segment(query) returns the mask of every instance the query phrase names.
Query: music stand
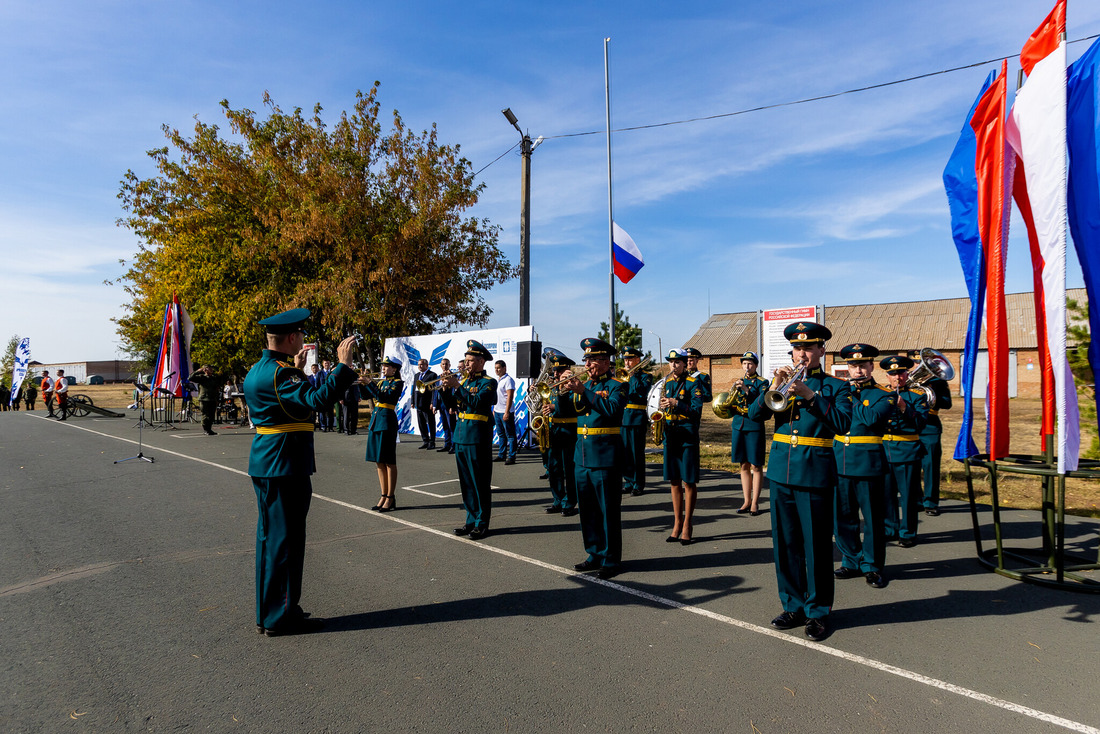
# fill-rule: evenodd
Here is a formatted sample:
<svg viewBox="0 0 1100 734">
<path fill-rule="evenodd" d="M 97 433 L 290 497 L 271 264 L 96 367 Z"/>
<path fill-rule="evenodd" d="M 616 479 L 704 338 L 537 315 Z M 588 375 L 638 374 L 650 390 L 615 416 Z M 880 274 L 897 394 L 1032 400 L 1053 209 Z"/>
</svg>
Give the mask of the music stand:
<svg viewBox="0 0 1100 734">
<path fill-rule="evenodd" d="M 136 456 L 132 456 L 124 459 L 117 460 L 112 463 L 116 464 L 134 460 L 139 460 L 154 463 L 154 457 L 147 457 L 143 454 L 142 431 L 145 422 L 144 417 L 144 400 L 142 393 L 149 390 L 149 386 L 141 383 L 135 380 L 133 384 L 139 389 L 139 398 L 141 415 L 137 424 L 139 432 L 139 452 Z"/>
</svg>

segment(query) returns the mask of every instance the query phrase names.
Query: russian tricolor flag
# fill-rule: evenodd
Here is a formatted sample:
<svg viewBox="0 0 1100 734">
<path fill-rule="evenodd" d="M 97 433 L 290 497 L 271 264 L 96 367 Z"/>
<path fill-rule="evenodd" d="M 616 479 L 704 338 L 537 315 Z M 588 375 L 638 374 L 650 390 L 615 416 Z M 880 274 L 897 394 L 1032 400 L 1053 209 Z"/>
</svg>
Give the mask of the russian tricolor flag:
<svg viewBox="0 0 1100 734">
<path fill-rule="evenodd" d="M 613 245 L 612 249 L 614 274 L 624 283 L 628 283 L 644 266 L 644 259 L 632 238 L 613 221 Z"/>
</svg>

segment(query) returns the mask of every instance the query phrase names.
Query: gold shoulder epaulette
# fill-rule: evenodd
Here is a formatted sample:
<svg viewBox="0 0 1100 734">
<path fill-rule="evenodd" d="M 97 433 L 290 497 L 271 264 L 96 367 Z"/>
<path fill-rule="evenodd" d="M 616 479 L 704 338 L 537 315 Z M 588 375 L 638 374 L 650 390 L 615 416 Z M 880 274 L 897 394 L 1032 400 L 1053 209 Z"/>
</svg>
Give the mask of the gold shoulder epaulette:
<svg viewBox="0 0 1100 734">
<path fill-rule="evenodd" d="M 686 381 L 690 382 L 694 382 L 695 380 L 695 378 L 691 376 L 687 376 Z"/>
<path fill-rule="evenodd" d="M 893 392 L 893 389 L 885 385 L 880 384 L 876 384 L 875 387 L 885 392 Z"/>
</svg>

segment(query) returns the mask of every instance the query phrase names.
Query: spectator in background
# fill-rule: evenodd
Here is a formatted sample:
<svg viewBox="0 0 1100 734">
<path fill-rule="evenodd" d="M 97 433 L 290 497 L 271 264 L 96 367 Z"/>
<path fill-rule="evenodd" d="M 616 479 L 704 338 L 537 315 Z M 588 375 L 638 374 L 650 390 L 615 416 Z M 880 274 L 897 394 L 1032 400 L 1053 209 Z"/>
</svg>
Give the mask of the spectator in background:
<svg viewBox="0 0 1100 734">
<path fill-rule="evenodd" d="M 57 371 L 58 376 L 54 384 L 54 392 L 58 402 L 58 419 L 62 421 L 66 420 L 66 414 L 68 403 L 68 390 L 69 384 L 62 368 Z"/>
<path fill-rule="evenodd" d="M 43 370 L 40 386 L 45 405 L 48 411 L 48 417 L 55 417 L 54 406 L 55 399 L 54 390 L 54 384 L 49 375 L 50 372 Z"/>
<path fill-rule="evenodd" d="M 187 381 L 193 383 L 199 387 L 198 398 L 202 415 L 202 429 L 205 434 L 211 436 L 218 435 L 212 429 L 217 407 L 219 392 L 218 380 L 214 375 L 212 368 L 208 365 L 203 365 L 201 368 L 188 377 Z"/>
<path fill-rule="evenodd" d="M 359 412 L 359 406 L 361 395 L 358 382 L 354 382 L 347 387 L 343 395 L 341 402 L 343 406 L 343 416 L 344 422 L 342 426 L 342 432 L 348 435 L 356 435 L 358 426 Z"/>
<path fill-rule="evenodd" d="M 514 410 L 515 382 L 507 373 L 507 364 L 502 360 L 496 360 L 495 365 L 495 370 L 497 377 L 497 401 L 494 407 L 494 419 L 500 442 L 498 457 L 493 461 L 503 461 L 507 465 L 515 464 L 515 458 L 517 449 Z"/>
<path fill-rule="evenodd" d="M 33 379 L 27 379 L 24 391 L 24 400 L 27 411 L 32 411 L 35 409 L 35 405 L 38 392 Z"/>
<path fill-rule="evenodd" d="M 9 410 L 10 408 L 9 404 L 11 400 L 10 388 L 0 380 L 0 397 L 0 410 L 5 411 Z"/>
</svg>

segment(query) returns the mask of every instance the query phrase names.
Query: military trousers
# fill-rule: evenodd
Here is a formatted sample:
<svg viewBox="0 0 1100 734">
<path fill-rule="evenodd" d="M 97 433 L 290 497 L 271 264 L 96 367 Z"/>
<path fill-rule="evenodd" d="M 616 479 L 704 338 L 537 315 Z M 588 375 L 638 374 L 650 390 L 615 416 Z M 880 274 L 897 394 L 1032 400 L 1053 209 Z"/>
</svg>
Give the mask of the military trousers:
<svg viewBox="0 0 1100 734">
<path fill-rule="evenodd" d="M 546 463 L 553 500 L 553 508 L 570 509 L 577 507 L 578 501 L 575 461 L 574 457 L 577 437 L 575 432 L 567 432 L 555 433 L 552 430 Z"/>
<path fill-rule="evenodd" d="M 306 521 L 312 494 L 310 476 L 304 475 L 281 477 L 251 477 L 257 498 L 258 512 L 256 547 L 256 623 L 268 629 L 276 629 L 292 620 L 298 613 L 302 587 L 306 533 Z"/>
<path fill-rule="evenodd" d="M 617 467 L 599 468 L 588 468 L 576 465 L 576 479 L 582 535 L 585 549 L 588 554 L 588 559 L 604 568 L 614 568 L 621 563 L 622 548 L 621 505 L 622 476 Z"/>
<path fill-rule="evenodd" d="M 887 538 L 914 539 L 917 534 L 920 508 L 923 495 L 920 484 L 920 461 L 907 463 L 890 463 L 886 481 L 886 501 L 885 526 Z"/>
<path fill-rule="evenodd" d="M 782 484 L 773 480 L 770 484 L 771 515 L 774 559 L 780 600 L 785 611 L 805 614 L 807 618 L 821 619 L 829 615 L 834 598 L 834 582 L 832 558 L 833 511 L 833 488 L 808 488 Z"/>
<path fill-rule="evenodd" d="M 645 451 L 647 438 L 648 425 L 623 425 L 620 430 L 624 449 L 622 456 L 623 492 L 630 492 L 645 489 L 646 481 Z"/>
<path fill-rule="evenodd" d="M 485 440 L 477 444 L 454 444 L 456 460 L 463 502 L 466 512 L 466 525 L 484 529 L 489 528 L 492 506 L 491 488 L 492 468 L 492 445 Z"/>
<path fill-rule="evenodd" d="M 926 436 L 922 435 L 920 439 L 925 451 L 921 461 L 923 478 L 923 509 L 936 509 L 939 505 L 941 470 L 942 451 L 940 434 Z"/>
<path fill-rule="evenodd" d="M 881 476 L 855 477 L 839 476 L 835 497 L 835 509 L 834 532 L 836 544 L 842 556 L 842 566 L 865 574 L 871 572 L 881 573 L 884 569 L 886 548 L 885 535 L 885 477 Z"/>
</svg>

